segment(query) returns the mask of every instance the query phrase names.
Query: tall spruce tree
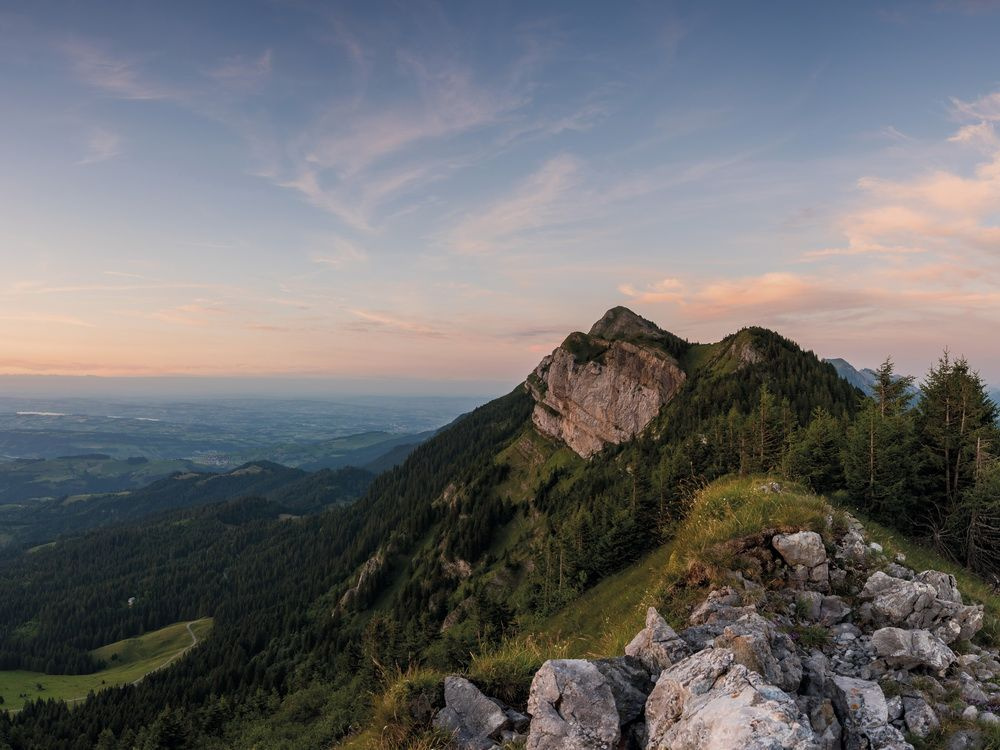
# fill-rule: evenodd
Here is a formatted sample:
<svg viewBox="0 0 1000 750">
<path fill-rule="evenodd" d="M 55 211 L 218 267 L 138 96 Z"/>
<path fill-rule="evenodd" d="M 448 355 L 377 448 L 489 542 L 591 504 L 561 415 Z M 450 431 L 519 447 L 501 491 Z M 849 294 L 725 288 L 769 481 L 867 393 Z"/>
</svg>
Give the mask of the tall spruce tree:
<svg viewBox="0 0 1000 750">
<path fill-rule="evenodd" d="M 930 528 L 935 543 L 953 550 L 962 546 L 959 540 L 962 535 L 958 510 L 964 492 L 975 485 L 998 441 L 997 407 L 989 397 L 983 380 L 970 366 L 965 358 L 952 359 L 946 350 L 935 367 L 931 369 L 921 390 L 921 396 L 917 411 L 917 431 L 924 458 L 923 476 Z"/>
<path fill-rule="evenodd" d="M 844 476 L 842 460 L 842 453 L 844 446 L 844 425 L 821 407 L 816 407 L 813 412 L 811 421 L 807 427 L 799 432 L 791 444 L 785 459 L 785 473 L 791 478 L 805 482 L 813 491 L 823 493 L 841 489 L 844 485 Z"/>
<path fill-rule="evenodd" d="M 898 525 L 905 524 L 912 501 L 912 491 L 917 466 L 912 415 L 907 408 L 912 396 L 913 377 L 896 377 L 892 358 L 887 358 L 877 371 L 872 397 L 864 400 L 862 408 L 848 428 L 844 453 L 844 474 L 849 495 L 854 503 L 878 519 Z"/>
</svg>

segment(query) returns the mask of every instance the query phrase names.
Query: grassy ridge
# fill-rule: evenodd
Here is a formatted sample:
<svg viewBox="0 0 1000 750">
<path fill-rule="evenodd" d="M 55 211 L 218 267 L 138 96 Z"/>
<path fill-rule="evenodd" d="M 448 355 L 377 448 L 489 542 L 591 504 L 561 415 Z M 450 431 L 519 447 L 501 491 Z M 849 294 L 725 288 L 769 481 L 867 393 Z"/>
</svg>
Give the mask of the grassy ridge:
<svg viewBox="0 0 1000 750">
<path fill-rule="evenodd" d="M 110 665 L 104 670 L 88 675 L 51 675 L 23 670 L 0 672 L 0 696 L 5 700 L 1 709 L 18 710 L 27 702 L 39 698 L 52 698 L 69 701 L 85 697 L 88 692 L 117 685 L 135 682 L 151 672 L 169 664 L 193 644 L 188 624 L 199 641 L 207 635 L 214 623 L 210 617 L 188 623 L 180 622 L 139 637 L 112 643 L 95 650 L 93 654 Z"/>
</svg>

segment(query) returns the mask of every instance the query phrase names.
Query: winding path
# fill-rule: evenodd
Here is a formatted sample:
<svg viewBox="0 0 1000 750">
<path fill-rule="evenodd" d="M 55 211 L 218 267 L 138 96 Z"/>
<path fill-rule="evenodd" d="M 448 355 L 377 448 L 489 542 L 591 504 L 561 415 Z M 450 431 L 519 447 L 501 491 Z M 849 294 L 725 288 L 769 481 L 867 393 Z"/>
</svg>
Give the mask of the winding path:
<svg viewBox="0 0 1000 750">
<path fill-rule="evenodd" d="M 192 625 L 201 620 L 188 621 L 185 626 L 188 633 L 191 637 L 191 643 L 171 656 L 166 661 L 150 670 L 136 680 L 130 683 L 120 683 L 136 686 L 146 677 L 153 673 L 163 669 L 170 665 L 200 643 L 200 640 L 194 631 Z M 87 696 L 64 699 L 65 704 L 70 704 L 86 700 Z M 16 709 L 8 709 L 8 714 L 14 714 L 19 712 L 23 709 L 20 708 Z M 113 687 L 112 684 L 107 687 Z"/>
</svg>

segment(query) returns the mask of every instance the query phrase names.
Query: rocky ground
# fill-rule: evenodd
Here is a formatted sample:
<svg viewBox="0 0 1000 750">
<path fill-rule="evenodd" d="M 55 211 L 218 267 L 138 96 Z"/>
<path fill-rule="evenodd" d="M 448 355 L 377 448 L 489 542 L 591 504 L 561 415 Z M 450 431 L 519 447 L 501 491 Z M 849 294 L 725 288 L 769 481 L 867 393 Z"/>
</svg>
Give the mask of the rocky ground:
<svg viewBox="0 0 1000 750">
<path fill-rule="evenodd" d="M 985 747 L 992 725 L 1000 722 L 1000 660 L 996 651 L 970 642 L 984 622 L 982 606 L 964 604 L 953 576 L 936 571 L 915 572 L 901 558 L 889 561 L 877 544 L 867 542 L 861 525 L 853 518 L 835 534 L 831 517 L 826 538 L 812 531 L 765 534 L 750 552 L 764 573 L 757 581 L 733 571 L 730 586 L 714 590 L 692 611 L 686 627 L 676 632 L 653 607 L 648 610 L 646 625 L 619 657 L 597 660 L 547 660 L 534 676 L 525 714 L 484 695 L 470 682 L 456 675 L 445 679 L 445 704 L 434 724 L 454 736 L 456 746 L 465 750 L 525 746 L 530 750 L 717 750 L 730 749 L 903 750 L 931 735 L 953 749 Z M 941 724 L 958 728 L 941 741 Z"/>
</svg>

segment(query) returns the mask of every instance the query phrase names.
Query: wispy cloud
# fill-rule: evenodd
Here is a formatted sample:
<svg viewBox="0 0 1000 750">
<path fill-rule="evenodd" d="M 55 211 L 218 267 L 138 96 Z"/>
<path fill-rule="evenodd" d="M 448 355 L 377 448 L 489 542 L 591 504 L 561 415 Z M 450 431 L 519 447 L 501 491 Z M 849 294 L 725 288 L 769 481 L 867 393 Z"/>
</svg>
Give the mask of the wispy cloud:
<svg viewBox="0 0 1000 750">
<path fill-rule="evenodd" d="M 367 260 L 367 253 L 360 247 L 354 243 L 342 237 L 332 237 L 316 243 L 323 248 L 313 252 L 311 256 L 312 262 L 329 268 L 340 269 L 346 266 Z"/>
<path fill-rule="evenodd" d="M 69 60 L 74 72 L 79 79 L 90 86 L 116 98 L 135 100 L 154 100 L 178 98 L 176 90 L 148 79 L 142 71 L 138 62 L 121 57 L 116 57 L 95 43 L 78 38 L 62 41 L 59 47 Z"/>
<path fill-rule="evenodd" d="M 493 204 L 483 211 L 465 216 L 449 233 L 448 243 L 453 250 L 461 254 L 478 255 L 494 252 L 511 240 L 527 232 L 557 223 L 565 214 L 565 199 L 569 191 L 578 184 L 580 164 L 575 157 L 565 154 L 551 159 L 516 188 L 511 195 Z"/>
<path fill-rule="evenodd" d="M 101 128 L 93 131 L 87 143 L 87 154 L 77 163 L 81 165 L 90 165 L 112 159 L 120 154 L 120 137 L 115 133 Z"/>
<path fill-rule="evenodd" d="M 443 330 L 429 323 L 420 321 L 411 316 L 403 317 L 383 311 L 359 309 L 349 309 L 349 313 L 356 317 L 356 321 L 352 324 L 348 324 L 348 328 L 355 331 L 380 332 L 431 338 L 442 338 L 447 335 Z"/>
<path fill-rule="evenodd" d="M 244 92 L 256 91 L 265 84 L 270 77 L 272 69 L 272 50 L 268 49 L 256 58 L 248 58 L 242 55 L 227 58 L 218 65 L 207 72 L 208 76 L 228 89 Z"/>
</svg>

